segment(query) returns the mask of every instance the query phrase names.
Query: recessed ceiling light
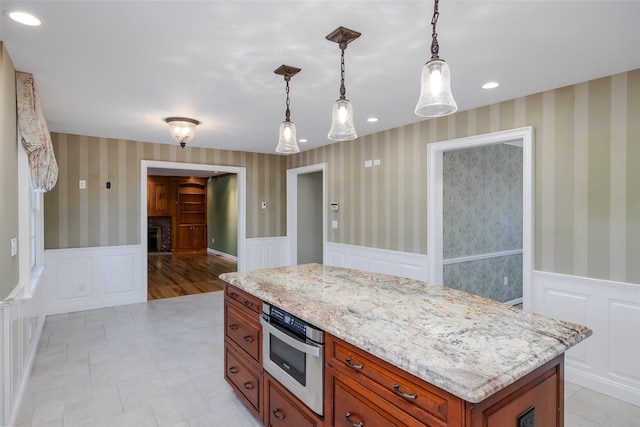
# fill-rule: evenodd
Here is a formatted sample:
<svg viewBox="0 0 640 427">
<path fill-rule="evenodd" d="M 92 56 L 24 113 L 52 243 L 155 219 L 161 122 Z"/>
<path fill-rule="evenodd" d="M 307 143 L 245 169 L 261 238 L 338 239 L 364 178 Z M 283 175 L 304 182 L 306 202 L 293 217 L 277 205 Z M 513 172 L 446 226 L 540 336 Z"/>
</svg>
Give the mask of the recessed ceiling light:
<svg viewBox="0 0 640 427">
<path fill-rule="evenodd" d="M 12 10 L 5 12 L 8 17 L 16 22 L 29 26 L 41 26 L 41 21 L 35 16 L 23 11 L 18 11 Z"/>
<path fill-rule="evenodd" d="M 482 88 L 485 89 L 492 89 L 497 87 L 500 86 L 500 83 L 494 81 L 490 81 L 482 85 Z"/>
<path fill-rule="evenodd" d="M 299 139 L 298 142 L 303 143 L 305 143 L 309 141 L 306 139 Z"/>
<path fill-rule="evenodd" d="M 367 122 L 373 123 L 378 122 L 379 119 L 375 117 L 369 117 L 368 119 L 367 117 Z"/>
</svg>

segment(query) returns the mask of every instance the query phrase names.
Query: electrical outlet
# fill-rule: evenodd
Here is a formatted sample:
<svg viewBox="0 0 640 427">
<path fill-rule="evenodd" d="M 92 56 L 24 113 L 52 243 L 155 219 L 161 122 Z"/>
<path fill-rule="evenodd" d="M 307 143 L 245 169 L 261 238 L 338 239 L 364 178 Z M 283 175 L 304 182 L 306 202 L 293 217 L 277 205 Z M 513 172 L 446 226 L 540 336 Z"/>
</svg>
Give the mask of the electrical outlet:
<svg viewBox="0 0 640 427">
<path fill-rule="evenodd" d="M 503 283 L 504 286 L 507 286 L 508 284 L 508 276 L 504 276 Z"/>
<path fill-rule="evenodd" d="M 215 243 L 215 238 L 213 238 L 211 239 L 212 243 Z"/>
</svg>

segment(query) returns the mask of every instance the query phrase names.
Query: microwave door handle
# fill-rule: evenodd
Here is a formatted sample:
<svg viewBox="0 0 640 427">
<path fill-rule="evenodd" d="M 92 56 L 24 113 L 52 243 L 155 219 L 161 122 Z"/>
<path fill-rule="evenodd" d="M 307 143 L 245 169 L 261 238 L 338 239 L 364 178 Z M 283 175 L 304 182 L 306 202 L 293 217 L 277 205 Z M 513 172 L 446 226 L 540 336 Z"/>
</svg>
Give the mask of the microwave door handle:
<svg viewBox="0 0 640 427">
<path fill-rule="evenodd" d="M 261 317 L 260 321 L 263 328 L 267 329 L 270 334 L 272 334 L 282 341 L 294 348 L 302 352 L 310 355 L 316 357 L 320 357 L 320 347 L 316 346 L 309 345 L 294 338 L 286 334 L 279 329 L 274 325 L 271 324 Z"/>
</svg>

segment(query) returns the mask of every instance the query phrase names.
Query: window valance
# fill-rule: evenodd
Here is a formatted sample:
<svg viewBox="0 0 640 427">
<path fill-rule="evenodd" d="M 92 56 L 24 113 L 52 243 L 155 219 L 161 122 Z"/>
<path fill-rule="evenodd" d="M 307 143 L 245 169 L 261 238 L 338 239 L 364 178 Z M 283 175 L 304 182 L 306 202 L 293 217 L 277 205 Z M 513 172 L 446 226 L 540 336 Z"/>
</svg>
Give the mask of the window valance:
<svg viewBox="0 0 640 427">
<path fill-rule="evenodd" d="M 21 134 L 22 144 L 28 155 L 32 184 L 34 188 L 50 191 L 56 184 L 58 176 L 58 167 L 54 153 L 50 134 L 42 105 L 35 86 L 32 73 L 16 72 L 16 86 L 18 123 Z"/>
</svg>

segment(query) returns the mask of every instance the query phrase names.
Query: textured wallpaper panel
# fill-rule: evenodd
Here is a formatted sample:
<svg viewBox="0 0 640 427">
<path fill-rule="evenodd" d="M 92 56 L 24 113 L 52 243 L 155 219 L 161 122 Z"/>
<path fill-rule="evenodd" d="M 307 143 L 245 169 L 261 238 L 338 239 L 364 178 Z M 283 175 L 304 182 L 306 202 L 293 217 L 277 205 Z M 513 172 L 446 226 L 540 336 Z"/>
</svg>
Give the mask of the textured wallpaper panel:
<svg viewBox="0 0 640 427">
<path fill-rule="evenodd" d="M 340 211 L 329 211 L 329 220 L 339 220 L 338 230 L 330 229 L 328 239 L 332 242 L 426 254 L 426 147 L 428 143 L 527 126 L 534 127 L 535 151 L 535 269 L 545 271 L 640 284 L 640 119 L 640 69 L 620 74 L 425 121 L 305 152 L 287 158 L 287 169 L 327 161 L 328 195 L 330 202 L 340 202 Z M 363 161 L 381 159 L 381 166 L 365 168 Z"/>
<path fill-rule="evenodd" d="M 518 249 L 522 248 L 522 148 L 506 144 L 488 146 L 445 152 L 443 156 L 443 203 L 444 259 L 485 254 Z"/>
<path fill-rule="evenodd" d="M 45 249 L 138 244 L 140 239 L 140 172 L 141 160 L 152 160 L 247 167 L 247 237 L 261 237 L 280 236 L 286 234 L 285 199 L 285 158 L 278 155 L 226 151 L 189 147 L 182 149 L 178 145 L 160 144 L 53 133 L 52 137 L 55 151 L 60 167 L 59 182 L 51 192 L 45 194 Z M 87 190 L 79 190 L 79 182 L 86 179 Z M 270 209 L 264 210 L 259 208 L 261 201 L 267 201 Z M 111 183 L 111 189 L 106 189 L 106 181 Z"/>
</svg>

